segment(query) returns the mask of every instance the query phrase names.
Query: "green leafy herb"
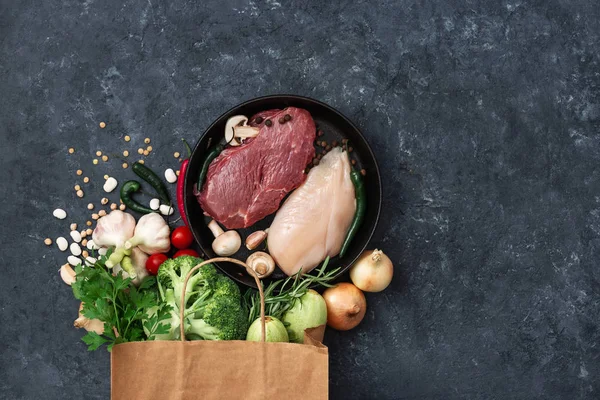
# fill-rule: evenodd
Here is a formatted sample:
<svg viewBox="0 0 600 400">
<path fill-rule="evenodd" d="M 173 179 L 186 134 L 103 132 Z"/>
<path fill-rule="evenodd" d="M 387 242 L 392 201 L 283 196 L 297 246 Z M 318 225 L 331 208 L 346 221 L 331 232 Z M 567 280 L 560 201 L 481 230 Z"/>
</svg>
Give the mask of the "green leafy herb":
<svg viewBox="0 0 600 400">
<path fill-rule="evenodd" d="M 155 277 L 147 277 L 137 289 L 132 283 L 132 279 L 123 277 L 122 271 L 114 276 L 104 265 L 110 254 L 103 256 L 92 266 L 83 267 L 82 265 L 75 267 L 76 280 L 72 285 L 73 292 L 76 298 L 82 301 L 83 307 L 81 311 L 82 315 L 90 319 L 98 319 L 104 323 L 104 331 L 101 335 L 92 331 L 88 332 L 82 339 L 88 346 L 88 350 L 93 351 L 106 343 L 109 352 L 115 344 L 134 341 L 140 341 L 169 330 L 169 325 L 163 322 L 170 318 L 168 306 L 160 305 Z M 153 307 L 157 307 L 158 311 L 149 318 L 146 312 Z M 147 327 L 147 335 L 143 330 Z"/>
<path fill-rule="evenodd" d="M 302 275 L 301 270 L 288 278 L 272 282 L 264 289 L 265 303 L 265 314 L 281 320 L 284 313 L 294 305 L 295 301 L 304 295 L 309 289 L 314 284 L 326 287 L 332 287 L 330 283 L 340 268 L 325 272 L 329 261 L 329 257 L 327 257 L 320 268 L 316 269 L 317 275 L 311 275 L 308 274 Z M 260 297 L 258 291 L 254 289 L 248 289 L 243 296 L 243 303 L 248 311 L 248 322 L 251 323 L 257 319 L 260 315 Z"/>
</svg>

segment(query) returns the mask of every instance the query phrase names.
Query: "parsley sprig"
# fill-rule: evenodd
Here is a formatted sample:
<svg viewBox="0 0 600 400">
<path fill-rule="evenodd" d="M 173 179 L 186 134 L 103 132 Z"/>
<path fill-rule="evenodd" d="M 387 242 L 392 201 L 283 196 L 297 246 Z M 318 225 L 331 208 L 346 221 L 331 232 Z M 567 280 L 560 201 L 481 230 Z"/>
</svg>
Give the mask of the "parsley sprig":
<svg viewBox="0 0 600 400">
<path fill-rule="evenodd" d="M 89 319 L 98 319 L 104 323 L 104 332 L 100 334 L 90 331 L 81 339 L 87 344 L 90 351 L 97 349 L 106 343 L 109 352 L 115 344 L 135 341 L 152 340 L 155 335 L 168 333 L 170 326 L 164 322 L 170 318 L 168 306 L 160 302 L 155 277 L 149 277 L 143 280 L 139 287 L 135 287 L 132 283 L 132 279 L 123 277 L 122 271 L 114 275 L 104 266 L 110 254 L 99 258 L 93 266 L 75 266 L 76 280 L 72 285 L 74 296 L 83 303 L 82 314 Z M 156 308 L 157 312 L 146 312 L 152 308 Z"/>
</svg>

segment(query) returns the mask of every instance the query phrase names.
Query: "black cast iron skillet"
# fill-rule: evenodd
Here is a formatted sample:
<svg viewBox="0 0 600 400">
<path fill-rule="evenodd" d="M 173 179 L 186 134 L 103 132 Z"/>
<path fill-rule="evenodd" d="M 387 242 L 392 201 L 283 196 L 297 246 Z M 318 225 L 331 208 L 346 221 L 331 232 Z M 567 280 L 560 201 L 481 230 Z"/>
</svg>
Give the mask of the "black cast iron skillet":
<svg viewBox="0 0 600 400">
<path fill-rule="evenodd" d="M 184 204 L 190 228 L 203 253 L 210 259 L 217 256 L 212 249 L 213 236 L 207 226 L 211 219 L 205 216 L 194 195 L 194 185 L 197 181 L 200 169 L 209 149 L 223 141 L 226 121 L 233 115 L 243 115 L 250 117 L 257 112 L 270 109 L 281 109 L 291 106 L 305 109 L 310 112 L 316 123 L 317 129 L 322 130 L 323 136 L 316 139 L 330 143 L 336 140 L 341 143 L 342 139 L 347 138 L 352 149 L 349 154 L 350 158 L 356 160 L 355 168 L 363 169 L 367 172 L 363 178 L 366 186 L 367 196 L 367 205 L 365 218 L 349 249 L 343 258 L 335 257 L 328 263 L 328 270 L 341 266 L 338 277 L 347 270 L 367 246 L 376 227 L 379 218 L 382 196 L 380 175 L 374 154 L 364 137 L 355 125 L 333 108 L 321 102 L 305 97 L 290 95 L 272 95 L 247 101 L 229 110 L 212 123 L 197 143 L 191 155 L 184 183 Z M 218 263 L 217 267 L 233 279 L 247 286 L 256 287 L 254 280 L 235 265 L 227 263 Z M 256 230 L 269 228 L 275 214 L 272 214 L 249 228 L 238 230 L 243 242 L 248 235 Z M 242 243 L 242 248 L 232 257 L 245 261 L 250 253 Z M 285 278 L 285 274 L 278 269 L 270 277 L 263 280 L 267 284 L 273 280 Z M 322 151 L 322 147 L 316 146 L 317 152 Z M 263 245 L 255 250 L 263 250 Z"/>
</svg>

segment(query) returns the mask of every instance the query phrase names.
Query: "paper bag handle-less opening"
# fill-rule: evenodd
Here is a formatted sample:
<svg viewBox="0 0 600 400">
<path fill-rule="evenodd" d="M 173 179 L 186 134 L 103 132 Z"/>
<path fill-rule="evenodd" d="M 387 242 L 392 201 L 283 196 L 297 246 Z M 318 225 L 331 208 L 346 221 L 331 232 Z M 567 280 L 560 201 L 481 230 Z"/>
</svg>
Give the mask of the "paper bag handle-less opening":
<svg viewBox="0 0 600 400">
<path fill-rule="evenodd" d="M 246 270 L 254 279 L 258 288 L 260 297 L 260 307 L 261 329 L 261 341 L 265 343 L 265 334 L 266 330 L 265 325 L 266 322 L 265 317 L 265 301 L 262 284 L 256 272 L 245 263 L 236 259 L 225 257 L 217 257 L 202 262 L 190 270 L 185 279 L 181 295 L 180 314 L 180 333 L 181 341 L 185 341 L 184 317 L 185 305 L 185 294 L 188 281 L 195 272 L 204 265 L 214 262 L 230 262 L 236 264 L 245 268 Z"/>
</svg>

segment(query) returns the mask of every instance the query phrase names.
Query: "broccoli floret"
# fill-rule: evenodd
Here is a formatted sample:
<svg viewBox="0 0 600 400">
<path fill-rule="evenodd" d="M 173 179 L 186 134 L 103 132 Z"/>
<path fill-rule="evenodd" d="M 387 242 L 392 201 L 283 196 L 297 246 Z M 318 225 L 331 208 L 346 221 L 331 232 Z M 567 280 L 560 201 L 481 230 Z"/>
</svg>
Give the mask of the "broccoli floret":
<svg viewBox="0 0 600 400">
<path fill-rule="evenodd" d="M 185 335 L 189 339 L 220 340 L 228 340 L 243 339 L 247 330 L 247 316 L 244 309 L 241 305 L 241 296 L 239 288 L 231 279 L 218 273 L 213 265 L 209 264 L 199 269 L 191 276 L 186 289 L 184 320 Z M 169 333 L 153 335 L 155 340 L 176 340 L 180 338 L 180 318 L 181 296 L 185 279 L 190 270 L 203 260 L 193 257 L 185 256 L 170 260 L 162 264 L 159 270 L 158 279 L 159 289 L 162 301 L 169 309 L 170 318 L 164 322 L 170 325 Z M 157 312 L 153 310 L 148 312 L 150 317 Z"/>
<path fill-rule="evenodd" d="M 240 290 L 238 286 L 234 281 L 223 275 L 218 275 L 214 296 L 223 296 L 231 298 L 237 302 L 241 302 L 241 294 Z"/>
<path fill-rule="evenodd" d="M 202 318 L 193 318 L 189 320 L 190 325 L 185 334 L 192 338 L 198 337 L 205 340 L 236 340 L 243 339 L 247 330 L 247 317 L 241 306 L 239 301 L 226 296 L 216 296 L 211 298 L 203 308 L 202 313 Z"/>
<path fill-rule="evenodd" d="M 173 289 L 176 302 L 178 306 L 181 304 L 181 295 L 186 276 L 192 268 L 204 260 L 199 258 L 190 256 L 182 256 L 174 259 L 169 259 L 160 266 L 157 278 L 159 289 L 162 297 L 164 298 L 166 289 Z M 208 264 L 196 271 L 190 278 L 186 287 L 186 296 L 185 301 L 187 305 L 191 298 L 200 295 L 205 292 L 207 288 L 213 287 L 220 275 L 217 273 L 216 269 L 212 264 Z"/>
</svg>

